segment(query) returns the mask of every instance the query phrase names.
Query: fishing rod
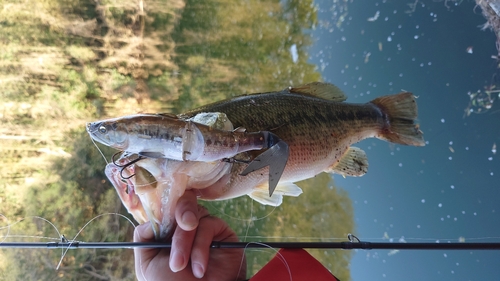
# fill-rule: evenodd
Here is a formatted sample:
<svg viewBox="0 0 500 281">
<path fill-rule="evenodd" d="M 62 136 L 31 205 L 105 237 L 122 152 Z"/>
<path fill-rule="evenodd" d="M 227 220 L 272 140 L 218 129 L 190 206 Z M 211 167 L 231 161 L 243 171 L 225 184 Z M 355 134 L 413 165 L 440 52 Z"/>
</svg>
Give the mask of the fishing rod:
<svg viewBox="0 0 500 281">
<path fill-rule="evenodd" d="M 368 250 L 375 249 L 398 250 L 500 250 L 500 243 L 496 242 L 482 242 L 484 243 L 468 242 L 426 243 L 424 242 L 413 243 L 391 242 L 363 242 L 359 241 L 333 242 L 221 242 L 213 241 L 210 247 L 219 249 L 250 248 L 278 248 L 297 249 L 301 248 L 316 249 L 346 249 L 344 250 L 359 249 Z M 59 242 L 8 242 L 0 243 L 0 248 L 54 248 L 77 249 L 116 249 L 129 248 L 172 248 L 172 243 L 154 242 L 98 242 L 63 241 Z"/>
</svg>

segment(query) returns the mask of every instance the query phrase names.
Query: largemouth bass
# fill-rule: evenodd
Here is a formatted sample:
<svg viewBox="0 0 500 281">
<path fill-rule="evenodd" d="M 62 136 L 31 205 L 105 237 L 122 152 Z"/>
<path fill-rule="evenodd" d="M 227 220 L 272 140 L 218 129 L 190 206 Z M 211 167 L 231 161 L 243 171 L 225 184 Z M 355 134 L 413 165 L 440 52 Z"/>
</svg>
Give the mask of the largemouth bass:
<svg viewBox="0 0 500 281">
<path fill-rule="evenodd" d="M 235 163 L 232 168 L 232 176 L 226 185 L 198 190 L 200 197 L 206 199 L 229 199 L 247 194 L 258 202 L 276 206 L 282 203 L 282 195 L 299 193 L 300 188 L 292 183 L 312 177 L 322 172 L 338 173 L 343 175 L 360 176 L 367 172 L 368 162 L 365 152 L 350 145 L 367 138 L 373 137 L 399 144 L 417 146 L 425 146 L 423 134 L 416 122 L 417 114 L 417 106 L 414 94 L 407 92 L 377 98 L 365 104 L 353 104 L 344 102 L 346 97 L 339 88 L 331 84 L 316 82 L 296 87 L 291 87 L 278 92 L 273 92 L 245 95 L 214 103 L 182 114 L 180 118 L 189 118 L 201 112 L 224 112 L 235 127 L 241 126 L 251 131 L 270 131 L 289 145 L 289 159 L 275 193 L 269 198 L 266 177 L 268 168 L 242 176 L 243 171 L 249 172 L 261 168 L 258 161 L 253 161 L 260 156 L 250 151 L 239 155 L 253 162 L 249 165 L 242 163 Z"/>
<path fill-rule="evenodd" d="M 214 161 L 235 156 L 236 154 L 252 150 L 259 150 L 272 147 L 280 141 L 276 135 L 267 131 L 248 132 L 244 129 L 228 130 L 219 129 L 203 124 L 194 122 L 190 119 L 186 120 L 180 119 L 174 115 L 158 114 L 138 114 L 134 115 L 87 123 L 87 130 L 90 136 L 96 141 L 113 148 L 151 158 L 165 158 L 186 161 Z"/>
<path fill-rule="evenodd" d="M 133 215 L 135 220 L 141 224 L 150 220 L 156 238 L 160 240 L 171 235 L 175 225 L 175 208 L 178 200 L 184 193 L 186 189 L 202 189 L 210 186 L 215 187 L 219 184 L 225 184 L 230 178 L 232 163 L 221 161 L 214 162 L 180 161 L 163 158 L 144 158 L 131 165 L 127 165 L 138 155 L 129 155 L 125 154 L 115 163 L 111 163 L 106 166 L 105 173 L 115 188 L 122 202 L 129 212 Z M 127 167 L 122 171 L 123 166 Z"/>
<path fill-rule="evenodd" d="M 380 97 L 364 104 L 355 104 L 345 103 L 346 97 L 335 85 L 324 83 L 313 83 L 301 86 L 288 88 L 278 92 L 245 95 L 208 105 L 177 116 L 182 120 L 187 120 L 204 112 L 223 112 L 234 127 L 244 127 L 251 131 L 270 131 L 289 146 L 289 158 L 275 191 L 269 193 L 268 168 L 269 163 L 280 159 L 275 154 L 259 151 L 248 151 L 234 155 L 232 162 L 181 162 L 162 158 L 142 160 L 128 167 L 136 176 L 125 182 L 121 179 L 118 168 L 113 164 L 106 166 L 106 174 L 117 190 L 121 190 L 123 203 L 145 220 L 155 221 L 161 238 L 172 226 L 176 201 L 186 189 L 194 189 L 201 200 L 221 200 L 246 195 L 263 204 L 277 206 L 281 204 L 284 195 L 299 196 L 303 191 L 293 183 L 315 176 L 321 172 L 335 173 L 351 176 L 361 176 L 367 172 L 368 162 L 365 152 L 351 145 L 366 138 L 374 137 L 399 144 L 417 146 L 424 146 L 423 134 L 416 123 L 417 109 L 415 97 L 407 92 L 394 95 Z M 148 196 L 142 195 L 147 190 Z"/>
</svg>

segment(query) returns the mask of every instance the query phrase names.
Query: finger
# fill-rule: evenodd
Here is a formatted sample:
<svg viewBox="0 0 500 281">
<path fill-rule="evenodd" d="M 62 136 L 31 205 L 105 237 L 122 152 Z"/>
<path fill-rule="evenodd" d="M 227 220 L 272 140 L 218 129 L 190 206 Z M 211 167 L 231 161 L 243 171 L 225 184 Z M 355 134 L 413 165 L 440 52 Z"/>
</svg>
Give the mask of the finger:
<svg viewBox="0 0 500 281">
<path fill-rule="evenodd" d="M 150 264 L 152 260 L 158 253 L 160 249 L 146 248 L 134 248 L 135 269 L 138 274 L 138 277 L 144 277 L 142 273 L 146 271 L 145 270 Z M 147 222 L 138 226 L 134 229 L 134 242 L 151 242 L 155 241 L 154 238 L 154 234 L 150 222 Z"/>
<path fill-rule="evenodd" d="M 195 238 L 196 234 L 196 229 L 194 230 L 187 231 L 181 228 L 182 227 L 177 227 L 173 235 L 172 240 L 171 254 L 170 255 L 169 264 L 170 268 L 173 272 L 177 272 L 184 269 L 187 266 L 192 248 L 193 242 Z"/>
<path fill-rule="evenodd" d="M 193 274 L 198 278 L 202 278 L 206 271 L 208 264 L 211 241 L 238 241 L 237 237 L 234 233 L 224 221 L 214 217 L 207 217 L 201 220 L 198 229 L 201 231 L 198 231 L 193 244 L 191 254 L 191 263 Z"/>
<path fill-rule="evenodd" d="M 149 221 L 145 223 L 138 226 L 134 229 L 134 242 L 151 242 L 155 241 L 155 239 L 153 229 L 150 222 Z"/>
<path fill-rule="evenodd" d="M 179 227 L 186 231 L 190 231 L 195 229 L 198 225 L 200 217 L 198 211 L 197 198 L 194 192 L 188 190 L 179 198 L 175 212 L 175 216 L 177 223 Z"/>
</svg>

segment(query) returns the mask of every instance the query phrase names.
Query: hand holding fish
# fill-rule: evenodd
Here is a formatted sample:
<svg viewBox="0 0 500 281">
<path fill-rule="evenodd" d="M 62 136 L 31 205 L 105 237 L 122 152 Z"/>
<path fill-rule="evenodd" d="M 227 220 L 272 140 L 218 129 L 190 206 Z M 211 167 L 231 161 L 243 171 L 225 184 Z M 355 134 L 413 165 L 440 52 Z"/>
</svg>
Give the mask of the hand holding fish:
<svg viewBox="0 0 500 281">
<path fill-rule="evenodd" d="M 174 213 L 178 224 L 172 238 L 172 249 L 147 249 L 138 248 L 134 249 L 136 273 L 138 280 L 244 280 L 246 272 L 246 263 L 244 259 L 243 249 L 210 249 L 210 242 L 219 241 L 238 242 L 236 235 L 223 220 L 209 215 L 207 210 L 198 206 L 194 192 L 187 191 L 179 200 Z M 134 234 L 134 242 L 154 242 L 155 238 L 152 228 L 148 222 L 136 228 Z"/>
</svg>

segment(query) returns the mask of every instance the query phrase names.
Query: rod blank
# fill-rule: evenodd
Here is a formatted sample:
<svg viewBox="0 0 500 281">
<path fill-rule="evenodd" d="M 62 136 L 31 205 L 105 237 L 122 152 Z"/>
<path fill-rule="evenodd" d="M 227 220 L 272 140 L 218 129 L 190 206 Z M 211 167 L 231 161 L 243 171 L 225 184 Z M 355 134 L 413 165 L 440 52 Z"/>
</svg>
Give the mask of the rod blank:
<svg viewBox="0 0 500 281">
<path fill-rule="evenodd" d="M 366 242 L 365 242 L 362 241 L 358 242 L 212 242 L 211 248 L 281 248 L 296 249 L 300 248 L 317 249 L 343 249 L 347 250 L 356 249 L 360 249 L 369 250 L 373 249 L 402 250 L 500 250 L 500 243 L 405 243 Z M 30 242 L 5 242 L 0 244 L 0 248 L 48 248 L 81 249 L 116 249 L 125 248 L 129 249 L 136 248 L 171 248 L 171 243 L 149 242 L 151 243 L 131 242 L 50 242 L 46 243 Z"/>
</svg>

